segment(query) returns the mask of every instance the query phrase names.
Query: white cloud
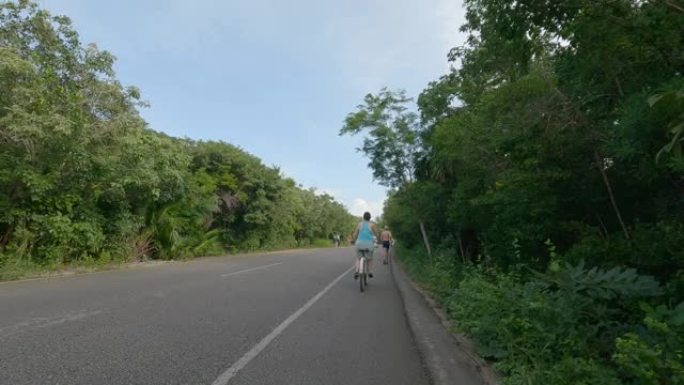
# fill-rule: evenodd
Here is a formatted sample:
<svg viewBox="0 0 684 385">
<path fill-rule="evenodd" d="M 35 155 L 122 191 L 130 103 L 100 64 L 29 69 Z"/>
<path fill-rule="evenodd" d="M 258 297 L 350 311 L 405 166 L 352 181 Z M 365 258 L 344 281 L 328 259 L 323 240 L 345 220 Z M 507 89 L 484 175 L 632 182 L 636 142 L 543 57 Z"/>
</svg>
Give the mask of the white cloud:
<svg viewBox="0 0 684 385">
<path fill-rule="evenodd" d="M 359 217 L 363 215 L 363 213 L 367 211 L 370 212 L 373 218 L 376 218 L 382 214 L 383 205 L 383 201 L 368 201 L 361 198 L 355 198 L 352 202 L 350 209 L 350 213 Z"/>
<path fill-rule="evenodd" d="M 465 15 L 466 11 L 461 1 L 447 0 L 438 0 L 437 5 L 434 9 L 433 17 L 437 20 L 436 25 L 437 37 L 439 38 L 443 48 L 447 52 L 452 48 L 464 44 L 466 39 L 467 35 L 459 30 L 462 24 L 465 24 Z"/>
<path fill-rule="evenodd" d="M 426 0 L 418 2 L 411 0 L 379 0 L 370 2 L 351 1 L 349 7 L 357 8 L 363 6 L 366 12 L 354 12 L 347 17 L 341 16 L 330 20 L 326 33 L 336 49 L 332 52 L 338 59 L 342 76 L 348 79 L 348 83 L 354 91 L 359 93 L 374 92 L 380 87 L 405 88 L 411 93 L 420 91 L 427 81 L 434 80 L 448 71 L 449 65 L 445 57 L 451 48 L 463 44 L 466 36 L 458 30 L 465 20 L 465 11 L 460 0 Z"/>
<path fill-rule="evenodd" d="M 135 2 L 136 12 L 124 14 L 129 28 L 114 30 L 112 25 L 94 22 L 88 13 L 96 8 L 90 0 L 38 0 L 43 4 L 60 12 L 65 11 L 74 16 L 78 22 L 98 31 L 98 37 L 117 35 L 127 47 L 134 46 L 139 53 L 185 56 L 198 55 L 205 61 L 225 61 L 224 53 L 232 61 L 243 62 L 256 53 L 270 54 L 275 65 L 308 65 L 312 58 L 329 68 L 330 72 L 343 79 L 353 93 L 360 94 L 377 91 L 379 87 L 406 88 L 411 92 L 417 92 L 429 81 L 437 78 L 448 70 L 446 55 L 449 49 L 463 43 L 465 35 L 457 30 L 465 20 L 462 0 L 351 0 L 344 2 L 321 2 L 317 0 L 295 0 L 288 2 L 276 0 L 254 0 L 246 1 L 204 0 L 192 2 L 185 0 L 143 0 Z M 121 6 L 108 6 L 106 11 L 117 12 L 111 17 L 122 17 L 121 12 L 128 2 Z"/>
</svg>

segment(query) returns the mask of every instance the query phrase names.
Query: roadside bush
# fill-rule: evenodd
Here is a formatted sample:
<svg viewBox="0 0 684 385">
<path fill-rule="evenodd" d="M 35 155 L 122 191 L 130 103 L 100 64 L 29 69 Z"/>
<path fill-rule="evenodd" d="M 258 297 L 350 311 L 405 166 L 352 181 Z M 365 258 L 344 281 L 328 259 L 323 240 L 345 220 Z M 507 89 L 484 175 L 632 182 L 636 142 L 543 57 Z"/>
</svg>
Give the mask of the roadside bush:
<svg viewBox="0 0 684 385">
<path fill-rule="evenodd" d="M 413 278 L 419 281 L 421 285 L 431 291 L 440 303 L 445 303 L 451 294 L 453 289 L 462 277 L 462 265 L 454 256 L 456 255 L 454 249 L 444 248 L 437 249 L 433 254 L 432 260 L 423 249 L 416 251 L 407 249 L 398 244 L 393 251 L 397 257 L 398 256 Z"/>
<path fill-rule="evenodd" d="M 564 254 L 564 260 L 577 262 L 586 261 L 598 266 L 608 266 L 618 264 L 625 264 L 639 269 L 662 279 L 668 279 L 684 266 L 684 223 L 680 221 L 661 221 L 654 223 L 639 223 L 631 231 L 631 239 L 627 240 L 621 235 L 616 234 L 611 237 L 603 238 L 596 236 L 589 236 L 584 238 Z"/>
<path fill-rule="evenodd" d="M 663 305 L 652 307 L 645 303 L 640 304 L 645 314 L 643 323 L 633 330 L 616 339 L 616 351 L 612 357 L 629 384 L 650 385 L 684 385 L 684 301 L 674 308 L 669 308 Z"/>
<path fill-rule="evenodd" d="M 637 328 L 639 319 L 631 314 L 641 301 L 654 298 L 663 292 L 652 277 L 637 274 L 635 270 L 615 268 L 610 270 L 567 265 L 558 272 L 523 281 L 510 274 L 490 274 L 477 267 L 469 269 L 467 276 L 460 282 L 447 302 L 448 312 L 456 321 L 459 328 L 474 338 L 482 355 L 496 360 L 496 367 L 507 375 L 506 384 L 620 384 L 620 378 L 613 362 L 608 359 L 615 351 L 615 339 Z"/>
<path fill-rule="evenodd" d="M 332 246 L 332 242 L 328 239 L 325 239 L 321 238 L 319 239 L 315 239 L 311 244 L 311 246 L 316 247 L 330 247 Z"/>
<path fill-rule="evenodd" d="M 72 221 L 69 217 L 59 214 L 33 217 L 37 227 L 39 247 L 35 248 L 34 255 L 37 259 L 46 262 L 67 263 L 98 255 L 101 249 L 104 240 L 104 236 L 100 227 L 97 223 L 81 221 Z"/>
</svg>

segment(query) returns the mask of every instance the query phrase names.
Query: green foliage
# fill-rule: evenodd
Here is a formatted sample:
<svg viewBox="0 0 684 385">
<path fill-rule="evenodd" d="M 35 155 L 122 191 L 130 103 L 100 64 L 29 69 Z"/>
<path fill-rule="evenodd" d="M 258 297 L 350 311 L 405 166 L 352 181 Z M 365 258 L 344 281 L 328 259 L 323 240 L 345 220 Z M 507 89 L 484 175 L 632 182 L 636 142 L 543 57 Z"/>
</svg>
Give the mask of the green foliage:
<svg viewBox="0 0 684 385">
<path fill-rule="evenodd" d="M 363 139 L 363 146 L 359 149 L 369 160 L 369 166 L 373 172 L 374 178 L 382 185 L 395 188 L 413 180 L 415 165 L 420 155 L 421 145 L 417 114 L 407 111 L 407 104 L 411 101 L 402 90 L 397 92 L 383 89 L 377 95 L 369 94 L 364 98 L 364 104 L 358 106 L 357 111 L 348 115 L 345 120 L 345 125 L 340 131 L 340 135 L 351 134 L 358 134 L 363 131 L 368 131 L 368 135 Z"/>
<path fill-rule="evenodd" d="M 438 248 L 434 253 L 433 258 L 433 263 L 430 263 L 430 258 L 424 250 L 413 251 L 400 244 L 395 246 L 395 255 L 398 255 L 403 264 L 412 276 L 423 286 L 435 295 L 438 300 L 442 302 L 446 301 L 452 294 L 452 289 L 463 277 L 463 272 L 460 264 L 457 263 L 452 256 L 456 251 L 446 248 Z M 410 254 L 410 258 L 406 257 Z"/>
<path fill-rule="evenodd" d="M 649 276 L 639 275 L 635 269 L 627 269 L 616 267 L 606 270 L 595 267 L 586 270 L 584 263 L 580 263 L 577 267 L 566 264 L 564 269 L 551 275 L 537 273 L 537 277 L 563 290 L 604 300 L 614 301 L 619 297 L 628 298 L 635 298 L 661 295 L 662 291 L 657 281 Z"/>
<path fill-rule="evenodd" d="M 639 303 L 662 293 L 652 277 L 639 275 L 632 269 L 616 269 L 604 270 L 568 265 L 552 276 L 545 275 L 522 281 L 516 276 L 470 269 L 446 303 L 448 311 L 457 321 L 460 328 L 475 338 L 481 353 L 485 356 L 497 359 L 497 367 L 507 375 L 506 384 L 621 384 L 618 370 L 603 358 L 614 354 L 620 357 L 624 337 L 620 337 L 626 330 L 639 328 L 633 326 L 639 319 L 632 319 L 624 309 L 634 310 Z M 670 347 L 676 352 L 684 346 L 675 340 Z M 625 357 L 634 357 L 626 353 Z"/>
<path fill-rule="evenodd" d="M 669 308 L 663 305 L 652 307 L 643 302 L 641 307 L 645 314 L 644 327 L 636 331 L 627 333 L 616 340 L 616 351 L 613 355 L 613 359 L 625 374 L 630 384 L 660 385 L 665 384 L 684 384 L 684 301 L 674 308 Z"/>
<path fill-rule="evenodd" d="M 626 264 L 659 277 L 665 281 L 670 281 L 674 284 L 674 278 L 682 269 L 684 242 L 684 223 L 677 221 L 661 221 L 654 223 L 637 223 L 632 230 L 632 240 L 627 240 L 617 235 L 606 237 L 598 236 L 598 231 L 587 234 L 577 243 L 572 246 L 563 256 L 564 260 L 576 263 L 583 260 L 592 262 L 590 264 L 609 266 L 619 264 Z M 684 300 L 684 292 L 679 293 L 673 292 L 674 298 L 679 301 Z"/>
<path fill-rule="evenodd" d="M 328 239 L 316 239 L 311 242 L 311 246 L 314 247 L 320 248 L 327 247 L 331 247 L 332 245 L 330 240 Z"/>
</svg>

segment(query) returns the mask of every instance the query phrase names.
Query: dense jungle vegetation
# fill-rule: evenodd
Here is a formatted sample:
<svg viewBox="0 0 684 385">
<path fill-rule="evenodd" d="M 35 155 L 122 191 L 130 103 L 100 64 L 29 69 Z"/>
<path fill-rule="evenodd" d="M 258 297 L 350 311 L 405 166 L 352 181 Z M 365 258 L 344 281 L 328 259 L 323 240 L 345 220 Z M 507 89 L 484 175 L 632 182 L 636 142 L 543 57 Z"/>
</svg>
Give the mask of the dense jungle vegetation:
<svg viewBox="0 0 684 385">
<path fill-rule="evenodd" d="M 148 259 L 170 259 L 229 252 L 292 247 L 321 243 L 334 233 L 349 234 L 355 220 L 341 204 L 328 195 L 304 188 L 282 175 L 278 168 L 265 166 L 258 158 L 229 143 L 174 138 L 152 130 L 140 116 L 138 109 L 145 106 L 138 89 L 121 85 L 113 72 L 114 56 L 92 45 L 83 45 L 67 17 L 51 15 L 32 2 L 22 1 L 0 3 L 0 278 L 13 278 L 31 269 L 82 263 L 102 263 Z"/>
<path fill-rule="evenodd" d="M 468 37 L 466 44 L 450 51 L 451 71 L 427 85 L 414 103 L 404 92 L 385 89 L 367 97 L 359 108 L 348 115 L 340 134 L 364 135 L 362 149 L 377 180 L 392 190 L 383 215 L 401 245 L 399 253 L 408 269 L 436 295 L 459 329 L 474 339 L 482 356 L 494 361 L 506 384 L 636 384 L 659 385 L 684 384 L 684 99 L 684 3 L 678 0 L 464 0 L 468 18 L 461 29 Z"/>
</svg>

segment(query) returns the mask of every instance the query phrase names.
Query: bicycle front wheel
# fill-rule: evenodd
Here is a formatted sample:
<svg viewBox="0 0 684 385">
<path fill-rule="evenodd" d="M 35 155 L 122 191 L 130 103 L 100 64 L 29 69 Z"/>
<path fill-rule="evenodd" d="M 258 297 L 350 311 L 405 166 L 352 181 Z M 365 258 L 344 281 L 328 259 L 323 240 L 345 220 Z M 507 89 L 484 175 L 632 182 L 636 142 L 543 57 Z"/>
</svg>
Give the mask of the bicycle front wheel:
<svg viewBox="0 0 684 385">
<path fill-rule="evenodd" d="M 359 278 L 360 288 L 360 292 L 364 293 L 364 278 L 365 274 L 363 273 L 362 273 Z"/>
<path fill-rule="evenodd" d="M 360 292 L 364 292 L 365 287 L 366 283 L 366 277 L 367 271 L 366 258 L 362 257 L 359 262 L 359 276 Z"/>
</svg>

